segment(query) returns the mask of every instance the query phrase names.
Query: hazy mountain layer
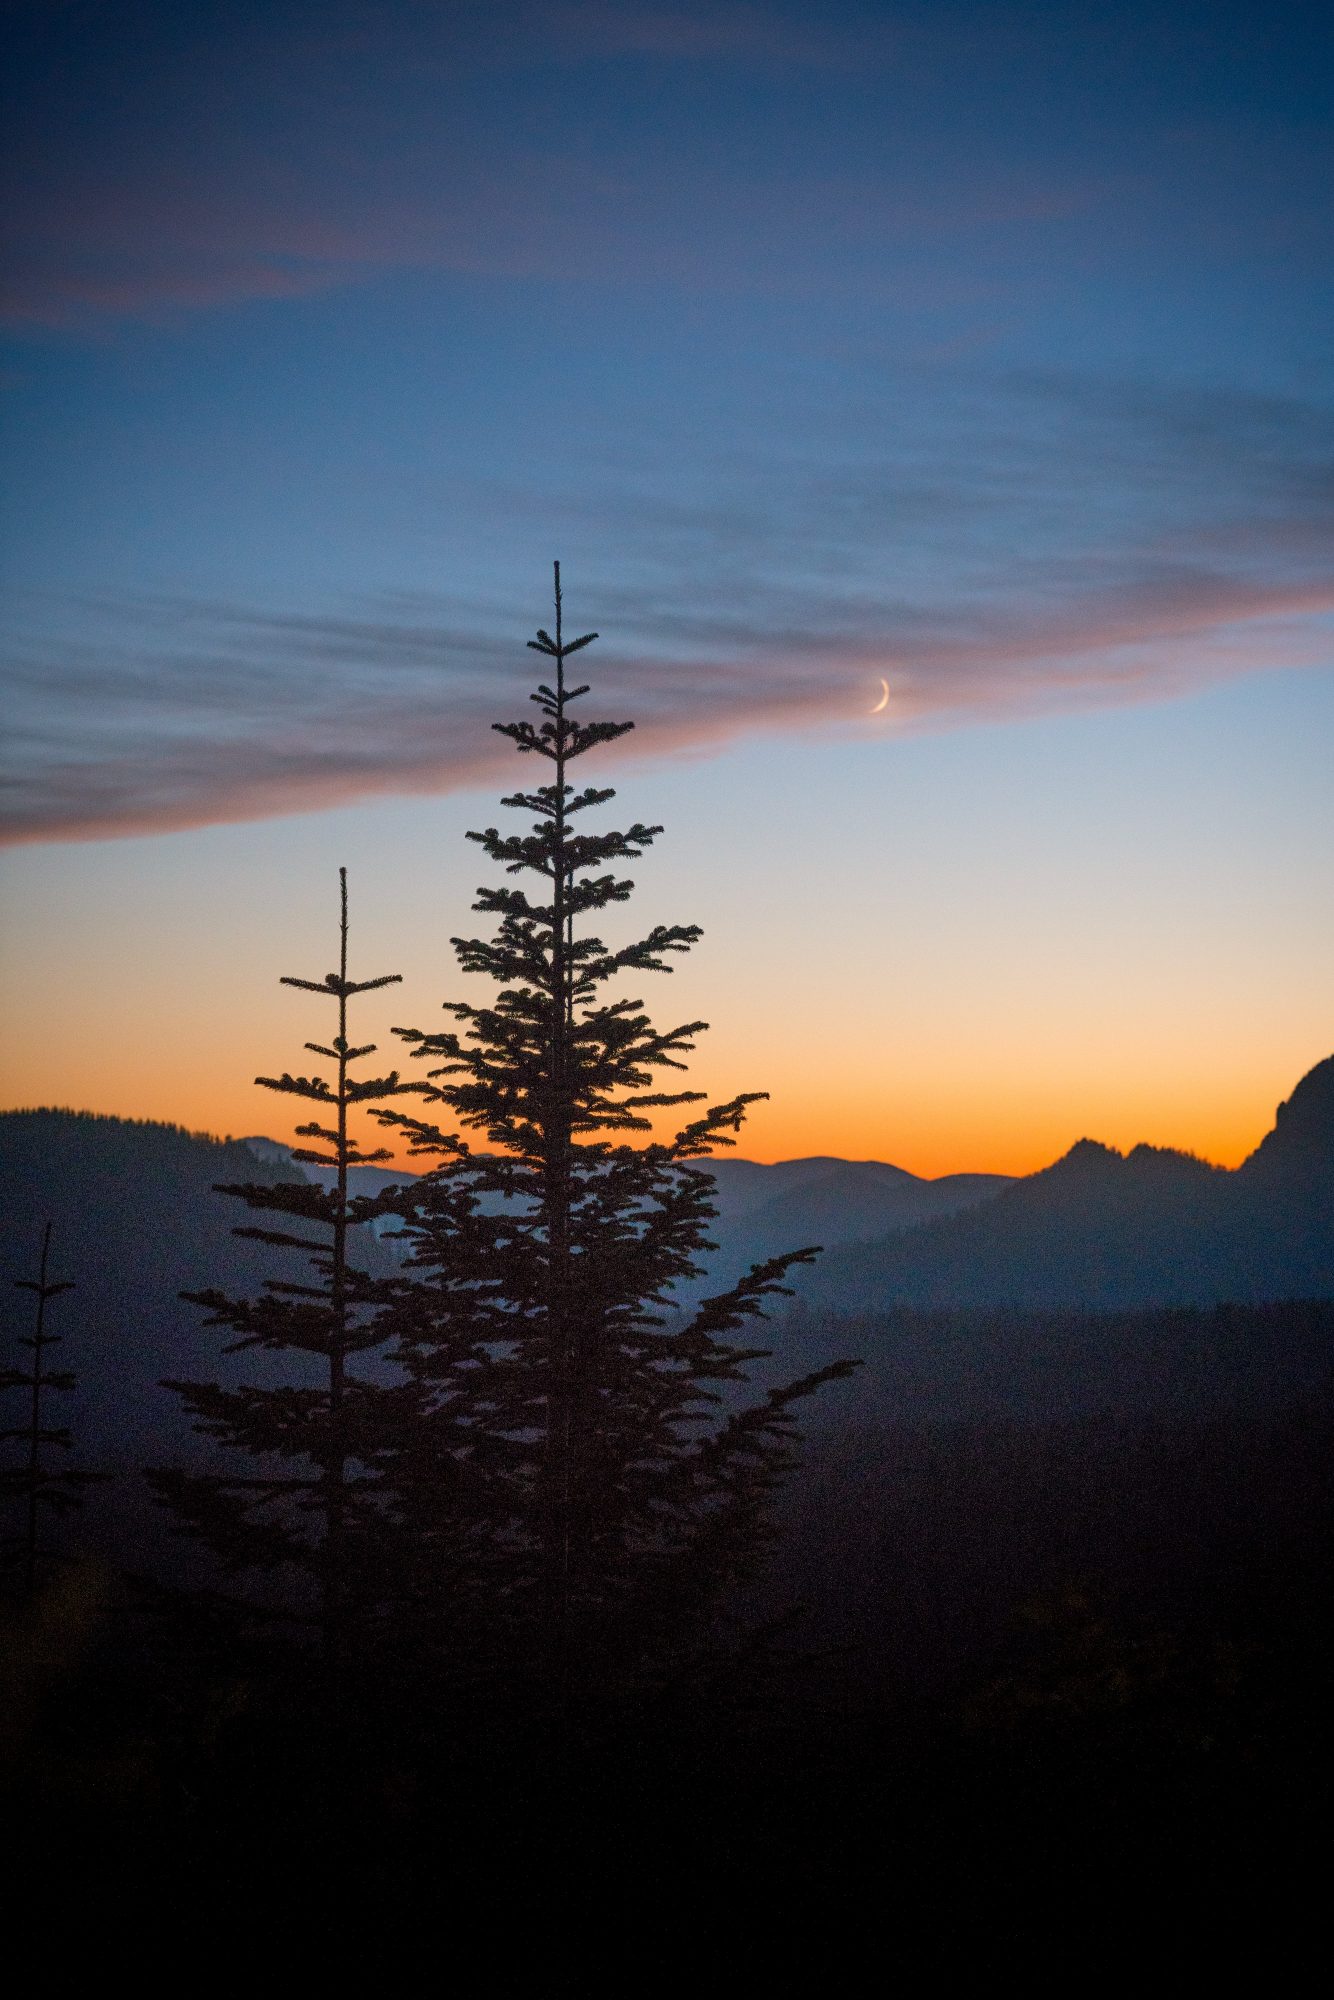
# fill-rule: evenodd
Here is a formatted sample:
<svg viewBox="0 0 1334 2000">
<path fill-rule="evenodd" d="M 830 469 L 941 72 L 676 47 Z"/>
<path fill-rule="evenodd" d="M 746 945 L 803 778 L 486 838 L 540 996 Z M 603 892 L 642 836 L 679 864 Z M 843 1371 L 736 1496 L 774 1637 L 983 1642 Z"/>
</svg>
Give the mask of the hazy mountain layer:
<svg viewBox="0 0 1334 2000">
<path fill-rule="evenodd" d="M 980 1206 L 876 1244 L 831 1248 L 802 1287 L 803 1296 L 846 1312 L 895 1307 L 1025 1306 L 1111 1310 L 1144 1306 L 1329 1296 L 1334 1290 L 1334 1061 L 1332 1056 L 1310 1071 L 1278 1111 L 1274 1129 L 1241 1167 L 1231 1173 L 1179 1152 L 1140 1146 L 1126 1155 L 1084 1139 L 1053 1166 L 1013 1184 Z"/>
<path fill-rule="evenodd" d="M 181 1430 L 177 1399 L 155 1385 L 164 1376 L 211 1378 L 240 1370 L 248 1381 L 263 1381 L 275 1369 L 290 1376 L 291 1357 L 275 1359 L 255 1349 L 230 1362 L 218 1359 L 224 1336 L 204 1328 L 201 1310 L 180 1300 L 179 1292 L 212 1287 L 253 1295 L 268 1277 L 299 1277 L 305 1260 L 232 1235 L 234 1225 L 254 1220 L 238 1201 L 213 1192 L 214 1183 L 275 1183 L 305 1176 L 288 1162 L 259 1160 L 244 1143 L 192 1134 L 173 1126 L 61 1110 L 0 1113 L 0 1268 L 8 1279 L 34 1276 L 44 1222 L 53 1222 L 53 1276 L 73 1280 L 77 1288 L 51 1305 L 49 1330 L 63 1337 L 52 1364 L 75 1371 L 79 1385 L 68 1406 L 82 1455 L 101 1465 L 134 1459 L 147 1439 Z M 29 1329 L 30 1295 L 3 1285 L 4 1348 Z M 358 1258 L 369 1268 L 386 1268 L 384 1252 L 363 1236 Z"/>
<path fill-rule="evenodd" d="M 928 1181 L 882 1161 L 852 1162 L 824 1155 L 768 1165 L 726 1155 L 707 1163 L 715 1179 L 718 1219 L 711 1232 L 720 1249 L 709 1261 L 711 1273 L 723 1274 L 795 1247 L 815 1242 L 827 1246 L 875 1240 L 933 1218 L 943 1217 L 977 1204 L 1010 1184 L 1008 1176 L 961 1173 Z M 370 1195 L 415 1177 L 400 1170 L 368 1167 L 352 1169 L 349 1183 L 355 1193 Z M 260 1158 L 272 1164 L 291 1160 L 291 1149 L 263 1136 L 243 1142 Z M 303 1172 L 331 1186 L 332 1172 L 308 1166 Z M 384 1218 L 385 1229 L 399 1227 L 393 1218 Z"/>
<path fill-rule="evenodd" d="M 768 1166 L 732 1158 L 716 1161 L 719 1248 L 700 1290 L 726 1280 L 756 1258 L 815 1242 L 826 1253 L 799 1285 L 802 1304 L 817 1313 L 885 1314 L 903 1309 L 1097 1311 L 1334 1296 L 1334 1063 L 1331 1057 L 1302 1079 L 1258 1150 L 1233 1173 L 1177 1152 L 1140 1147 L 1125 1156 L 1086 1140 L 1050 1168 L 1016 1182 L 979 1174 L 924 1181 L 884 1163 L 817 1158 Z M 167 1126 L 57 1111 L 0 1114 L 0 1250 L 9 1279 L 32 1275 L 44 1221 L 54 1222 L 55 1275 L 75 1279 L 78 1289 L 52 1307 L 53 1329 L 65 1337 L 55 1360 L 80 1376 L 76 1429 L 94 1458 L 122 1460 L 180 1422 L 173 1400 L 154 1386 L 161 1375 L 217 1375 L 219 1342 L 178 1292 L 209 1286 L 254 1293 L 269 1276 L 296 1275 L 280 1254 L 230 1234 L 243 1211 L 212 1191 L 215 1182 L 281 1180 L 301 1173 L 272 1141 L 224 1142 Z M 4 1345 L 26 1330 L 28 1295 L 6 1287 Z M 406 1176 L 365 1168 L 356 1177 L 361 1192 Z M 243 1357 L 247 1378 L 261 1381 L 273 1361 L 255 1352 Z M 366 1243 L 362 1261 L 382 1269 L 391 1247 Z"/>
<path fill-rule="evenodd" d="M 807 1244 L 834 1246 L 882 1239 L 916 1225 L 976 1206 L 1011 1184 L 1006 1176 L 962 1173 L 929 1181 L 879 1161 L 851 1162 L 827 1156 L 764 1165 L 726 1156 L 711 1162 L 717 1189 L 718 1220 L 711 1233 L 720 1246 L 715 1265 L 721 1272 Z"/>
</svg>

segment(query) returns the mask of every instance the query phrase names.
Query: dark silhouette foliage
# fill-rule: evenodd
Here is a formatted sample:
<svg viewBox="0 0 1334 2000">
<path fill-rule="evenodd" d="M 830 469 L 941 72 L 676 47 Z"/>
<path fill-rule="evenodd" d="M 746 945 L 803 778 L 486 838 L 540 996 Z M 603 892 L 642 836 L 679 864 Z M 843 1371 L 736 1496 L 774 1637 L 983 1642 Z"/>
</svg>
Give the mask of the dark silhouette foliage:
<svg viewBox="0 0 1334 2000">
<path fill-rule="evenodd" d="M 0 1470 L 0 1492 L 21 1502 L 24 1519 L 23 1533 L 5 1539 L 4 1554 L 19 1561 L 26 1595 L 34 1593 L 43 1552 L 40 1545 L 39 1525 L 42 1508 L 59 1514 L 81 1505 L 83 1490 L 102 1475 L 67 1465 L 51 1464 L 48 1452 L 71 1452 L 74 1438 L 69 1426 L 49 1422 L 42 1407 L 48 1392 L 67 1393 L 75 1389 L 76 1377 L 71 1371 L 51 1369 L 45 1358 L 48 1350 L 62 1339 L 46 1329 L 46 1306 L 58 1296 L 75 1288 L 72 1281 L 48 1278 L 52 1223 L 45 1223 L 37 1279 L 15 1279 L 15 1287 L 35 1295 L 34 1333 L 19 1337 L 19 1345 L 31 1351 L 30 1367 L 0 1370 L 0 1390 L 22 1391 L 29 1401 L 25 1423 L 0 1431 L 0 1442 L 17 1443 L 25 1448 L 21 1463 Z"/>
<path fill-rule="evenodd" d="M 685 1066 L 702 1021 L 657 1029 L 628 983 L 663 972 L 702 935 L 696 926 L 656 926 L 631 944 L 608 946 L 590 921 L 629 898 L 634 884 L 617 871 L 642 856 L 662 829 L 636 822 L 623 831 L 592 831 L 588 819 L 614 792 L 570 783 L 573 761 L 627 733 L 631 723 L 579 720 L 576 707 L 589 688 L 567 685 L 566 662 L 598 635 L 564 639 L 559 564 L 555 568 L 555 631 L 528 642 L 552 667 L 531 698 L 540 719 L 494 725 L 523 755 L 544 761 L 550 780 L 502 801 L 531 820 L 527 832 L 471 834 L 494 864 L 534 884 L 482 887 L 474 908 L 498 920 L 494 937 L 453 939 L 461 970 L 493 982 L 490 1001 L 446 1003 L 457 1029 L 400 1032 L 427 1069 L 429 1102 L 488 1147 L 479 1153 L 455 1129 L 389 1109 L 374 1114 L 438 1164 L 415 1184 L 406 1213 L 414 1288 L 400 1295 L 400 1355 L 430 1399 L 430 1422 L 395 1471 L 428 1546 L 439 1541 L 459 1612 L 459 1524 L 470 1524 L 482 1564 L 471 1571 L 484 1621 L 515 1662 L 538 1662 L 548 1691 L 572 1690 L 683 1657 L 722 1587 L 749 1565 L 764 1537 L 766 1506 L 793 1454 L 796 1404 L 855 1364 L 837 1360 L 744 1406 L 731 1388 L 765 1352 L 740 1338 L 812 1247 L 770 1258 L 688 1313 L 673 1308 L 673 1288 L 697 1273 L 713 1213 L 708 1153 L 730 1144 L 756 1092 L 696 1112 L 672 1139 L 630 1144 L 660 1110 L 702 1105 L 702 1092 L 662 1086 Z"/>
<path fill-rule="evenodd" d="M 319 981 L 285 976 L 282 983 L 336 1002 L 336 1031 L 330 1043 L 304 1046 L 335 1066 L 334 1078 L 287 1074 L 255 1079 L 259 1085 L 318 1106 L 333 1123 L 309 1122 L 296 1129 L 309 1143 L 292 1157 L 335 1171 L 330 1188 L 305 1179 L 274 1184 L 257 1180 L 218 1188 L 278 1222 L 238 1226 L 234 1234 L 276 1249 L 303 1251 L 314 1270 L 313 1283 L 271 1277 L 257 1297 L 235 1297 L 213 1289 L 185 1295 L 210 1314 L 207 1323 L 233 1332 L 224 1354 L 260 1349 L 298 1359 L 293 1379 L 271 1387 L 168 1380 L 200 1432 L 240 1457 L 223 1471 L 156 1468 L 149 1478 L 184 1529 L 207 1546 L 230 1573 L 258 1572 L 271 1578 L 270 1607 L 289 1608 L 294 1577 L 312 1586 L 323 1651 L 330 1660 L 344 1652 L 351 1632 L 365 1641 L 386 1593 L 388 1532 L 379 1469 L 387 1444 L 416 1401 L 412 1385 L 375 1381 L 350 1365 L 388 1340 L 384 1315 L 395 1281 L 360 1268 L 349 1258 L 349 1232 L 383 1211 L 383 1198 L 350 1196 L 348 1170 L 390 1157 L 384 1148 L 364 1152 L 349 1130 L 349 1112 L 411 1089 L 396 1074 L 355 1078 L 352 1066 L 374 1052 L 374 1044 L 352 1046 L 348 1033 L 348 1001 L 398 980 L 398 974 L 358 982 L 348 976 L 347 870 L 340 869 L 340 967 Z"/>
</svg>

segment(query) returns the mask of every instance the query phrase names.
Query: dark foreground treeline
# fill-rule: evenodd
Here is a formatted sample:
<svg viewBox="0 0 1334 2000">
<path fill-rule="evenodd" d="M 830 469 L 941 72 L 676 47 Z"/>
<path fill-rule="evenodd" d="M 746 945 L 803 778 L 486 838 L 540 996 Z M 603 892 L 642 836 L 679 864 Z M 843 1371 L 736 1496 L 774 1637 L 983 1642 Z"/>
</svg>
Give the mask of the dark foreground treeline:
<svg viewBox="0 0 1334 2000">
<path fill-rule="evenodd" d="M 830 1409 L 785 1493 L 764 1578 L 735 1599 L 707 1651 L 674 1683 L 631 1690 L 566 1715 L 431 1684 L 390 1648 L 334 1689 L 312 1649 L 157 1599 L 105 1559 L 69 1563 L 33 1606 L 8 1612 L 2 1719 L 14 1825 L 25 1829 L 10 1880 L 127 1921 L 207 1923 L 225 1951 L 267 1914 L 299 1926 L 315 1905 L 338 1914 L 335 1936 L 303 1942 L 388 1959 L 408 1935 L 503 1940 L 507 1974 L 584 1987 L 648 1981 L 658 1968 L 825 1966 L 831 1976 L 869 1948 L 880 1966 L 976 1965 L 1040 1952 L 1051 1978 L 1089 1978 L 1127 1949 L 1177 1953 L 1185 1966 L 1299 1934 L 1319 1909 L 1320 1846 L 1308 1833 L 1331 1777 L 1329 1699 L 1334 1489 L 1334 1304 L 1091 1317 L 1010 1315 L 886 1316 L 852 1328 L 807 1323 L 803 1338 L 882 1347 L 861 1411 Z"/>
</svg>

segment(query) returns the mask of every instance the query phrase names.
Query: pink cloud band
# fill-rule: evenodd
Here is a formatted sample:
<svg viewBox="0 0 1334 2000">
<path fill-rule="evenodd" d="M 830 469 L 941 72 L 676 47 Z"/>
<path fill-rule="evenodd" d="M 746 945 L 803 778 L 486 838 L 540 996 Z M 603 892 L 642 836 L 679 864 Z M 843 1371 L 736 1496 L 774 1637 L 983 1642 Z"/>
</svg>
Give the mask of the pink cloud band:
<svg viewBox="0 0 1334 2000">
<path fill-rule="evenodd" d="M 488 726 L 522 710 L 528 684 L 519 643 L 509 657 L 443 623 L 276 617 L 199 610 L 200 648 L 134 668 L 50 662 L 39 677 L 46 698 L 66 720 L 31 732 L 41 751 L 8 776 L 0 837 L 8 843 L 98 839 L 315 811 L 377 797 L 441 792 L 514 778 L 513 752 Z M 747 647 L 629 653 L 605 640 L 603 671 L 590 659 L 594 712 L 637 721 L 617 755 L 638 758 L 710 753 L 744 737 L 802 729 L 829 733 L 917 731 L 1164 698 L 1247 672 L 1328 663 L 1332 650 L 1323 618 L 1334 611 L 1334 578 L 1268 586 L 1206 575 L 1179 575 L 1037 617 L 995 616 L 972 632 L 864 635 L 821 644 L 758 636 Z M 884 676 L 892 694 L 884 715 L 870 716 Z"/>
</svg>

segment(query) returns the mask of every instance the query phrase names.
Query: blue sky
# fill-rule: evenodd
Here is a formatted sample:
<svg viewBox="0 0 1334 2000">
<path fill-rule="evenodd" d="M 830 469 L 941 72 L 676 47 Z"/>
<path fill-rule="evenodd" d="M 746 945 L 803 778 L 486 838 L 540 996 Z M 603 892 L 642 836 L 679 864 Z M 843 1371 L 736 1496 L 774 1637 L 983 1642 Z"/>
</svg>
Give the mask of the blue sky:
<svg viewBox="0 0 1334 2000">
<path fill-rule="evenodd" d="M 1261 845 L 1274 899 L 1298 879 L 1308 914 L 1330 887 L 1322 766 L 1334 665 L 1334 387 L 1328 16 L 1318 7 L 861 7 L 504 5 L 102 6 L 19 5 L 10 83 L 4 429 L 5 903 L 22 955 L 112 855 L 154 851 L 153 880 L 221 865 L 202 828 L 265 828 L 275 881 L 301 844 L 288 819 L 311 814 L 393 877 L 395 802 L 493 792 L 507 765 L 486 725 L 522 698 L 525 636 L 545 618 L 550 558 L 562 557 L 574 619 L 601 629 L 596 682 L 613 713 L 636 716 L 633 756 L 667 820 L 712 811 L 692 850 L 745 849 L 736 911 L 773 908 L 765 861 L 792 811 L 752 775 L 800 749 L 803 808 L 828 836 L 833 903 L 856 931 L 868 862 L 852 837 L 841 877 L 836 833 L 854 795 L 905 784 L 907 746 L 923 738 L 964 849 L 1026 852 L 1033 813 L 1054 847 L 1124 853 L 1109 774 L 1148 729 L 1178 825 L 1212 825 L 1218 795 L 1185 746 L 1216 738 L 1259 795 L 1291 799 L 1291 846 Z M 1329 1051 L 1278 1009 L 1246 1028 L 1248 1088 Z M 1328 1011 L 1327 956 L 1297 913 L 1276 944 L 1282 979 Z M 929 852 L 914 859 L 939 938 L 980 917 L 948 868 Z M 1181 836 L 1205 907 L 1237 876 L 1233 843 Z M 979 756 L 1034 774 L 980 824 Z M 1068 844 L 1043 793 L 1104 815 Z M 1032 1012 L 1053 989 L 1052 941 L 1031 946 Z M 10 1096 L 59 1088 L 55 1069 L 27 1063 Z M 1067 1089 L 1115 1096 L 1104 1054 Z M 1145 910 L 1138 980 L 1170 920 Z M 884 1084 L 882 1153 L 894 1158 L 894 1095 Z M 712 792 L 689 775 L 699 757 L 718 767 Z"/>
</svg>

